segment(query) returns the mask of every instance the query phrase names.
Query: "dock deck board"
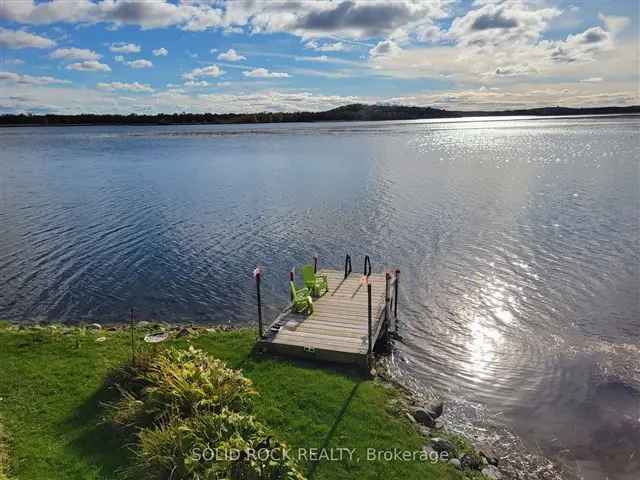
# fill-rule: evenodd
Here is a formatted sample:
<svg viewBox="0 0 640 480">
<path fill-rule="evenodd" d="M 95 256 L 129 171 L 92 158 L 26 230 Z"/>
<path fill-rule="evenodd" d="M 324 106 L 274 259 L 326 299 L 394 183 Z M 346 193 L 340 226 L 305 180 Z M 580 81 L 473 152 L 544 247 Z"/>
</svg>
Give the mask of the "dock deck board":
<svg viewBox="0 0 640 480">
<path fill-rule="evenodd" d="M 298 314 L 286 309 L 272 325 L 268 327 L 263 338 L 258 341 L 258 346 L 268 351 L 329 361 L 367 365 L 368 355 L 368 310 L 367 285 L 360 274 L 351 273 L 345 280 L 343 272 L 334 270 L 319 270 L 328 276 L 329 291 L 321 297 L 314 300 L 314 312 L 310 315 Z M 367 278 L 372 287 L 372 338 L 375 343 L 380 332 L 384 318 L 385 298 L 385 274 L 372 274 Z M 271 332 L 271 326 L 279 325 L 277 332 Z"/>
</svg>

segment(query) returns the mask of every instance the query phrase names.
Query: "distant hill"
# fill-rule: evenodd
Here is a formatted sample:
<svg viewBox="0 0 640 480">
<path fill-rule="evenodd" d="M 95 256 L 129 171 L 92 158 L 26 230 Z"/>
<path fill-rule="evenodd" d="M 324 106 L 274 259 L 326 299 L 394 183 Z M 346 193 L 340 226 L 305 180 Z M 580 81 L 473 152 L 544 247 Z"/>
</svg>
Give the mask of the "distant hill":
<svg viewBox="0 0 640 480">
<path fill-rule="evenodd" d="M 157 125 L 184 124 L 219 124 L 305 122 L 336 121 L 371 121 L 474 117 L 479 116 L 511 116 L 522 115 L 545 116 L 588 115 L 640 113 L 640 106 L 618 107 L 602 107 L 576 108 L 556 107 L 495 111 L 452 111 L 427 107 L 383 105 L 351 104 L 321 112 L 290 112 L 278 113 L 266 112 L 247 114 L 182 113 L 147 115 L 132 114 L 128 115 L 104 114 L 59 115 L 55 114 L 40 115 L 24 114 L 10 114 L 0 115 L 0 125 L 9 126 L 32 125 L 38 126 L 69 125 L 102 125 L 117 124 L 134 125 L 138 124 Z"/>
</svg>

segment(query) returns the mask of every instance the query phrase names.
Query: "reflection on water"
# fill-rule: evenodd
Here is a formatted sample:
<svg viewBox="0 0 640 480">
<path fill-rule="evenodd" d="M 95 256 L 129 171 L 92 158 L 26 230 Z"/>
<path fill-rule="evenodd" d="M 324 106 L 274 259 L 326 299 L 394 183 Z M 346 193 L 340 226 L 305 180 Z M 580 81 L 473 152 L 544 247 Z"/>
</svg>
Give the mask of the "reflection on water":
<svg viewBox="0 0 640 480">
<path fill-rule="evenodd" d="M 490 422 L 508 451 L 519 440 L 508 432 L 516 431 L 527 445 L 563 463 L 567 469 L 588 478 L 638 478 L 640 399 L 639 223 L 638 117 L 610 118 L 490 120 L 467 122 L 401 122 L 295 125 L 31 128 L 0 129 L 0 279 L 0 318 L 12 320 L 123 321 L 134 306 L 142 317 L 170 321 L 243 323 L 255 321 L 251 272 L 257 262 L 265 269 L 264 300 L 270 316 L 287 300 L 286 271 L 317 254 L 325 265 L 340 266 L 346 252 L 352 253 L 356 272 L 365 253 L 371 256 L 375 271 L 398 266 L 403 271 L 400 302 L 403 337 L 392 360 L 399 378 L 450 398 L 451 413 L 473 420 L 478 435 Z"/>
</svg>

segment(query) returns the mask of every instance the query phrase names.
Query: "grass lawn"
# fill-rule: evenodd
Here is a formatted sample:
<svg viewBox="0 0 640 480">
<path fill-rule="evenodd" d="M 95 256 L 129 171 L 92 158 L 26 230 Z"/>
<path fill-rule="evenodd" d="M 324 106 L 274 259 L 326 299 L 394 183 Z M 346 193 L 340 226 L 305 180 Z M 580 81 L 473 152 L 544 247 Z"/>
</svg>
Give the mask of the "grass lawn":
<svg viewBox="0 0 640 480">
<path fill-rule="evenodd" d="M 112 479 L 120 477 L 119 470 L 131 461 L 127 440 L 101 422 L 103 411 L 101 403 L 114 398 L 114 392 L 104 388 L 105 376 L 111 368 L 127 361 L 130 350 L 130 338 L 125 331 L 109 331 L 63 334 L 61 330 L 17 330 L 0 327 L 0 418 L 9 435 L 11 476 L 21 480 L 88 479 Z M 308 478 L 332 480 L 345 479 L 462 479 L 462 474 L 451 467 L 422 460 L 367 460 L 367 448 L 382 451 L 420 451 L 424 442 L 406 417 L 393 411 L 389 401 L 398 396 L 397 392 L 350 370 L 316 366 L 304 362 L 273 358 L 252 352 L 256 332 L 248 330 L 206 333 L 191 339 L 172 340 L 168 342 L 180 346 L 191 344 L 243 371 L 254 383 L 260 395 L 255 401 L 254 414 L 296 453 L 298 448 L 356 448 L 352 461 L 302 461 L 300 466 Z M 94 342 L 100 335 L 108 339 L 101 343 Z"/>
</svg>

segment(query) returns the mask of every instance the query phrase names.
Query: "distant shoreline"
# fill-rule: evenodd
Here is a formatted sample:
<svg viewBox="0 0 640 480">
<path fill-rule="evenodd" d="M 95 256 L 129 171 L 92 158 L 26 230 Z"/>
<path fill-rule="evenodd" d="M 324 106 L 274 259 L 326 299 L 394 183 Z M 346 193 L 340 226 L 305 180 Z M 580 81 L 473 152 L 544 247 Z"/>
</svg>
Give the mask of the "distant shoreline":
<svg viewBox="0 0 640 480">
<path fill-rule="evenodd" d="M 224 125 L 247 124 L 339 122 L 447 119 L 460 119 L 474 117 L 536 116 L 552 117 L 557 116 L 584 116 L 640 114 L 640 106 L 579 108 L 551 107 L 513 110 L 487 111 L 451 111 L 426 107 L 417 107 L 353 104 L 321 112 L 284 112 L 278 113 L 266 112 L 247 114 L 217 114 L 207 113 L 201 114 L 191 113 L 144 115 L 87 114 L 71 115 L 59 115 L 55 114 L 39 115 L 13 114 L 0 115 L 0 127 L 45 126 L 145 125 Z"/>
</svg>

